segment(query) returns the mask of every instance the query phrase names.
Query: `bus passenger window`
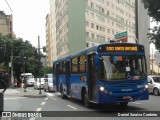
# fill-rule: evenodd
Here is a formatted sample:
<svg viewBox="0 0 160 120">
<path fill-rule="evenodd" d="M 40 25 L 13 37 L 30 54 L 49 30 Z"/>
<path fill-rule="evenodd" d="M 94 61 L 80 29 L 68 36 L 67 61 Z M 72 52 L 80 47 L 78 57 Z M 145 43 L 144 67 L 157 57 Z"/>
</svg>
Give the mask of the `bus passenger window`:
<svg viewBox="0 0 160 120">
<path fill-rule="evenodd" d="M 74 73 L 78 72 L 78 57 L 74 58 L 72 60 L 72 73 Z"/>
<path fill-rule="evenodd" d="M 79 57 L 79 63 L 80 61 L 79 66 L 79 71 L 81 72 L 85 72 L 86 70 L 86 59 L 85 55 Z"/>
<path fill-rule="evenodd" d="M 60 63 L 59 73 L 62 74 L 63 69 L 62 68 L 62 63 Z"/>
</svg>

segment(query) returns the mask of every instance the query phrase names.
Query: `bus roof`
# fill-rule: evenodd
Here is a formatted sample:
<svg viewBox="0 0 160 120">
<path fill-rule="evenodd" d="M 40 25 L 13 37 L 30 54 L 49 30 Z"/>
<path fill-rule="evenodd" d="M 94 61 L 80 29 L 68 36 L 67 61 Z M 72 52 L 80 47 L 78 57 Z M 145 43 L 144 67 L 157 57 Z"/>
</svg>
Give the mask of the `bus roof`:
<svg viewBox="0 0 160 120">
<path fill-rule="evenodd" d="M 93 46 L 89 48 L 84 49 L 78 52 L 72 54 L 63 58 L 58 59 L 58 60 L 52 62 L 54 63 L 65 60 L 67 60 L 74 56 L 84 54 L 90 54 L 90 52 L 97 52 L 97 49 L 102 46 L 109 45 L 131 45 L 144 46 L 142 44 L 132 43 L 120 42 L 122 43 L 117 42 L 115 43 L 108 43 L 100 44 Z"/>
<path fill-rule="evenodd" d="M 24 76 L 32 75 L 32 73 L 22 73 L 21 76 L 23 76 L 26 75 Z"/>
</svg>

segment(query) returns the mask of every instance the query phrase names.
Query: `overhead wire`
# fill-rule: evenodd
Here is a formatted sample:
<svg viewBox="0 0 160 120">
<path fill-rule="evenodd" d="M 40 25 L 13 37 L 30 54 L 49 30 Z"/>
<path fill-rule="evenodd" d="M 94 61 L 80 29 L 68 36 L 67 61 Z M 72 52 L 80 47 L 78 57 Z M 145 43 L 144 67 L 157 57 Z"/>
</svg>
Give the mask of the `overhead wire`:
<svg viewBox="0 0 160 120">
<path fill-rule="evenodd" d="M 5 0 L 5 1 L 12 12 L 13 12 L 13 11 L 10 6 L 8 2 L 6 1 L 8 0 Z"/>
</svg>

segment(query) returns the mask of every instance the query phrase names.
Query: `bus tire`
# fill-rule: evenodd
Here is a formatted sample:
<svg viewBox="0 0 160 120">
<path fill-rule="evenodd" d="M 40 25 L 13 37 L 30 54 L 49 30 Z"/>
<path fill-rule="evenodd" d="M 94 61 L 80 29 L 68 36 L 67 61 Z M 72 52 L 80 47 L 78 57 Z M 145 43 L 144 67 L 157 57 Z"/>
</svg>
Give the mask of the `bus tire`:
<svg viewBox="0 0 160 120">
<path fill-rule="evenodd" d="M 87 108 L 91 107 L 91 103 L 89 101 L 88 94 L 86 92 L 84 95 L 84 104 Z"/>
<path fill-rule="evenodd" d="M 63 88 L 62 85 L 60 90 L 61 92 L 61 98 L 64 99 L 65 99 L 65 96 L 63 90 Z"/>
<path fill-rule="evenodd" d="M 128 104 L 128 102 L 122 102 L 120 103 L 121 107 L 126 108 Z"/>
</svg>

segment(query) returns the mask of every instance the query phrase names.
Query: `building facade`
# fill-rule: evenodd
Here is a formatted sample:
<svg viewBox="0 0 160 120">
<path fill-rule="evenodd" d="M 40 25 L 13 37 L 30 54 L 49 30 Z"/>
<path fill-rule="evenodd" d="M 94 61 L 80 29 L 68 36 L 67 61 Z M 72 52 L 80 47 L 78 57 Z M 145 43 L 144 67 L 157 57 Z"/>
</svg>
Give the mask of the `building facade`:
<svg viewBox="0 0 160 120">
<path fill-rule="evenodd" d="M 14 35 L 13 32 L 13 24 L 12 15 L 7 15 L 2 11 L 0 11 L 0 34 L 5 35 L 11 34 L 13 36 Z"/>
<path fill-rule="evenodd" d="M 51 5 L 52 7 L 55 6 L 55 9 L 53 9 L 49 12 L 55 16 L 55 19 L 52 19 L 52 23 L 54 20 L 55 27 L 56 29 L 54 34 L 55 38 L 56 39 L 52 39 L 56 49 L 54 52 L 56 52 L 56 59 L 60 58 L 79 51 L 88 47 L 94 46 L 94 45 L 103 43 L 107 43 L 114 39 L 114 35 L 126 31 L 128 36 L 128 42 L 135 43 L 136 41 L 136 25 L 135 27 L 136 22 L 135 13 L 136 13 L 135 8 L 135 0 L 51 0 L 54 4 Z M 143 14 L 140 15 L 142 16 L 138 18 L 140 23 L 142 18 L 143 20 Z M 142 32 L 143 30 L 144 29 L 148 29 L 148 22 L 146 27 L 143 26 Z M 140 40 L 142 40 L 143 41 L 138 43 L 143 43 L 144 38 Z M 145 12 L 144 12 L 146 17 L 147 15 L 146 10 Z M 140 33 L 139 36 L 144 34 L 145 34 L 143 31 L 143 34 Z M 140 13 L 141 12 L 142 14 L 143 11 L 138 12 Z M 139 6 L 137 7 L 143 7 L 141 6 L 143 5 Z M 143 37 L 146 39 L 146 36 Z"/>
<path fill-rule="evenodd" d="M 50 33 L 50 14 L 47 14 L 46 19 L 46 27 L 45 25 L 46 31 L 46 59 L 48 68 L 50 65 L 51 67 L 51 60 L 52 62 L 51 55 L 51 51 L 52 53 L 51 46 Z"/>
<path fill-rule="evenodd" d="M 56 29 L 56 40 L 53 42 L 56 44 L 57 52 L 57 58 L 60 58 L 65 56 L 76 52 L 86 48 L 86 47 L 90 47 L 96 44 L 98 44 L 108 42 L 113 39 L 114 39 L 114 35 L 121 32 L 127 31 L 128 36 L 133 36 L 128 38 L 129 42 L 135 42 L 135 4 L 134 0 L 128 0 L 130 1 L 122 0 L 112 0 L 114 1 L 106 0 L 55 0 L 55 7 Z"/>
</svg>

